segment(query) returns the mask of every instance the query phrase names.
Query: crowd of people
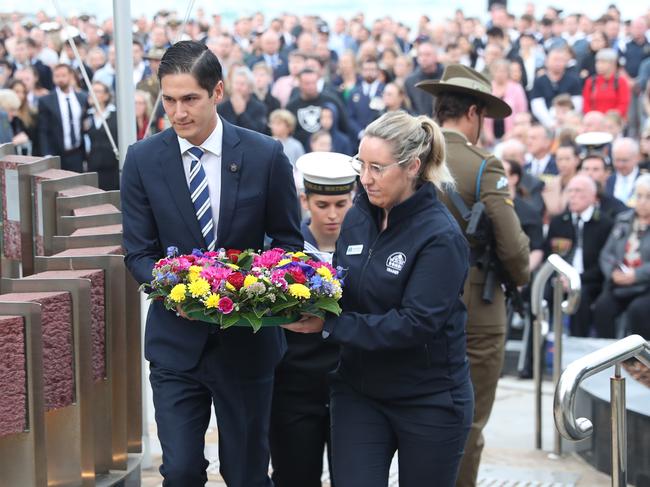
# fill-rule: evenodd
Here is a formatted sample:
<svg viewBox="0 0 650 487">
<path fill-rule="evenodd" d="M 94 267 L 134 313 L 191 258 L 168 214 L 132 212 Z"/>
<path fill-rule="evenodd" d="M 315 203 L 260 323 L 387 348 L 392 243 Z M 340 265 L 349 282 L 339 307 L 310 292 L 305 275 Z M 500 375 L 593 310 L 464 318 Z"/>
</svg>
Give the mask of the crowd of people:
<svg viewBox="0 0 650 487">
<path fill-rule="evenodd" d="M 166 48 L 179 39 L 193 39 L 205 44 L 219 59 L 224 70 L 225 96 L 217 111 L 226 121 L 279 139 L 292 165 L 304 152 L 333 151 L 353 156 L 368 124 L 384 113 L 400 110 L 416 115 L 433 115 L 434 99 L 414 85 L 423 80 L 439 79 L 445 66 L 456 63 L 470 66 L 490 79 L 493 94 L 510 105 L 513 113 L 504 119 L 487 119 L 478 143 L 507 161 L 517 207 L 533 205 L 523 211 L 545 229 L 541 238 L 536 228 L 531 271 L 542 261 L 538 256 L 559 251 L 583 269 L 583 306 L 572 320 L 571 333 L 578 335 L 616 336 L 615 326 L 595 326 L 592 311 L 598 296 L 617 284 L 610 265 L 603 265 L 598 258 L 619 213 L 640 206 L 635 181 L 650 165 L 650 14 L 624 20 L 614 4 L 598 16 L 549 8 L 539 13 L 531 2 L 522 16 L 514 16 L 501 4 L 492 5 L 487 22 L 458 10 L 453 18 L 434 20 L 424 14 L 414 29 L 389 16 L 369 20 L 362 14 L 328 23 L 318 17 L 289 15 L 268 19 L 261 12 L 237 19 L 231 27 L 223 24 L 219 15 L 209 16 L 200 9 L 180 33 L 181 23 L 173 12 L 160 11 L 151 18 L 141 17 L 134 21 L 133 77 L 138 140 L 170 126 L 161 105 L 152 113 L 159 94 L 158 67 Z M 116 152 L 115 55 L 112 18 L 101 21 L 87 14 L 71 18 L 65 31 L 42 12 L 28 20 L 17 14 L 7 15 L 0 36 L 0 141 L 12 141 L 21 154 L 61 156 L 63 169 L 97 171 L 101 188 L 119 189 L 119 172 Z M 596 184 L 595 216 L 580 224 L 589 228 L 598 220 L 600 238 L 580 240 L 571 203 L 570 181 L 580 172 L 589 175 Z M 596 152 L 575 142 L 579 133 L 608 132 L 614 140 Z M 625 270 L 649 264 L 644 251 L 638 257 L 621 256 Z M 70 33 L 82 59 L 77 58 L 62 32 Z M 645 283 L 643 272 L 638 272 L 635 286 Z M 92 83 L 86 87 L 82 66 Z M 575 252 L 583 243 L 591 249 Z"/>
<path fill-rule="evenodd" d="M 145 148 L 173 140 L 173 132 L 188 146 L 181 146 L 184 159 L 184 175 L 177 166 L 173 186 L 178 192 L 185 190 L 185 177 L 203 191 L 215 175 L 201 166 L 243 141 L 261 153 L 255 164 L 261 178 L 233 162 L 225 172 L 235 193 L 244 184 L 263 187 L 281 179 L 282 148 L 293 168 L 296 186 L 303 187 L 302 204 L 311 210 L 301 234 L 320 253 L 337 251 L 338 262 L 350 261 L 350 270 L 360 262 L 356 256 L 376 248 L 385 250 L 379 236 L 402 241 L 407 233 L 413 243 L 425 232 L 427 237 L 444 223 L 447 233 L 460 236 L 460 229 L 446 217 L 438 196 L 462 224 L 457 214 L 477 200 L 483 202 L 497 234 L 496 253 L 525 297 L 524 284 L 550 253 L 559 253 L 582 274 L 582 295 L 578 311 L 570 319 L 570 334 L 608 338 L 635 332 L 650 338 L 648 322 L 642 318 L 650 313 L 650 14 L 624 20 L 614 4 L 598 17 L 553 8 L 540 12 L 530 3 L 522 16 L 514 16 L 502 4 L 492 4 L 487 22 L 458 10 L 452 19 L 433 19 L 424 14 L 415 28 L 389 16 L 367 19 L 363 14 L 329 23 L 316 16 L 285 15 L 266 19 L 263 13 L 239 18 L 230 26 L 200 9 L 186 25 L 172 11 L 138 18 L 133 25 L 133 82 L 138 141 L 172 126 L 159 137 L 133 146 L 121 182 L 117 152 L 117 107 L 112 103 L 116 85 L 115 43 L 111 18 L 101 22 L 87 14 L 68 19 L 66 29 L 42 13 L 28 19 L 14 13 L 6 18 L 0 31 L 0 143 L 12 142 L 21 155 L 60 155 L 63 170 L 97 172 L 102 189 L 122 189 L 129 269 L 144 283 L 157 249 L 142 249 L 142 264 L 134 252 L 143 242 L 155 246 L 181 237 L 147 224 L 154 220 L 148 212 L 170 210 L 161 202 L 150 205 L 145 196 L 160 191 L 162 178 Z M 382 296 L 368 305 L 363 296 L 345 298 L 344 315 L 295 325 L 297 330 L 323 331 L 344 348 L 339 371 L 341 381 L 333 388 L 333 418 L 340 423 L 331 440 L 338 449 L 337 485 L 363 485 L 354 480 L 356 441 L 368 437 L 360 420 L 387 398 L 378 396 L 390 389 L 385 377 L 370 376 L 359 365 L 359 350 L 367 346 L 378 370 L 403 352 L 390 352 L 386 361 L 376 350 L 420 345 L 419 325 L 439 326 L 433 305 L 416 284 L 396 280 L 404 291 L 394 295 L 378 277 L 362 284 L 368 286 L 367 296 Z M 498 300 L 484 303 L 485 271 L 477 268 L 476 247 L 470 238 L 470 256 L 460 239 L 446 240 L 445 249 L 458 259 L 453 287 L 440 284 L 436 297 L 452 292 L 445 302 L 455 310 L 454 319 L 440 319 L 460 351 L 463 319 L 458 295 L 466 274 L 464 300 L 471 300 L 465 333 L 470 371 L 460 352 L 441 365 L 459 372 L 457 378 L 428 398 L 462 418 L 450 439 L 454 447 L 438 446 L 460 465 L 459 485 L 474 485 L 482 447 L 481 431 L 489 416 L 502 356 L 505 317 L 503 290 L 497 286 Z M 347 155 L 354 173 L 344 185 L 333 183 L 330 195 L 338 203 L 314 197 L 327 186 L 300 169 L 307 153 L 329 153 L 311 164 L 327 166 L 331 153 Z M 388 466 L 395 442 L 409 444 L 409 432 L 401 429 L 420 404 L 411 404 L 385 424 L 379 421 L 371 429 L 380 432 L 386 451 L 374 452 Z M 334 237 L 317 222 L 330 203 L 337 207 L 336 220 L 352 205 L 351 192 L 356 174 L 365 193 L 353 203 L 358 226 L 340 227 Z M 178 346 L 171 336 L 149 348 L 155 395 L 168 391 L 166 362 Z M 426 342 L 421 354 L 397 360 L 420 374 L 420 359 L 433 375 L 438 341 Z M 301 247 L 294 195 L 282 195 L 292 221 L 265 222 L 288 227 L 287 246 Z M 277 476 L 282 477 L 281 453 L 286 452 L 286 438 L 274 447 L 274 428 L 284 427 L 275 398 L 270 441 Z M 399 252 L 369 268 L 383 276 L 414 264 Z M 159 429 L 160 437 L 167 435 L 168 447 L 190 462 L 190 450 L 174 443 L 179 432 Z M 203 123 L 202 133 L 192 134 L 192 124 L 178 122 L 180 106 Z M 250 229 L 241 220 L 231 228 L 238 242 L 253 242 Z M 165 312 L 156 318 L 172 326 L 185 327 L 184 318 Z M 217 357 L 221 338 L 210 336 L 201 361 L 211 353 Z M 245 213 L 262 212 L 261 196 L 249 196 Z M 170 413 L 165 424 L 172 425 L 177 414 L 169 404 L 157 403 L 157 414 Z M 390 313 L 418 309 L 418 319 L 404 318 L 404 327 Z M 403 469 L 405 477 L 432 466 L 424 460 Z M 470 428 L 469 373 L 474 390 L 474 420 Z M 438 253 L 423 236 L 422 260 Z M 217 225 L 205 225 L 213 247 L 219 238 Z M 208 334 L 197 331 L 193 344 L 198 351 Z M 365 264 L 350 276 L 353 283 L 368 270 Z M 422 212 L 432 228 L 410 217 Z M 212 220 L 205 201 L 199 219 Z M 268 229 L 258 231 L 253 244 L 259 246 Z M 437 384 L 438 376 L 426 376 L 427 385 Z M 179 155 L 167 144 L 169 161 Z M 192 206 L 186 205 L 187 221 L 193 220 Z M 261 472 L 265 472 L 265 455 L 258 457 Z M 201 432 L 190 443 L 199 449 Z M 328 398 L 328 386 L 315 392 Z M 140 166 L 151 166 L 145 179 Z M 197 364 L 193 353 L 185 365 Z"/>
</svg>

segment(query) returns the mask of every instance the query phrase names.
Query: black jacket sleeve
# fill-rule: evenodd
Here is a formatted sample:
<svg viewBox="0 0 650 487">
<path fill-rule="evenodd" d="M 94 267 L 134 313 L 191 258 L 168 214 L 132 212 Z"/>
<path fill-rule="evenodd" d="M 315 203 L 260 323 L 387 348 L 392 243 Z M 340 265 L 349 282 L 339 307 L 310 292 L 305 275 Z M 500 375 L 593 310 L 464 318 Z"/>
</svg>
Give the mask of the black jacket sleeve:
<svg viewBox="0 0 650 487">
<path fill-rule="evenodd" d="M 468 267 L 469 256 L 466 242 L 460 234 L 446 234 L 438 236 L 420 251 L 402 298 L 400 307 L 381 314 L 364 314 L 353 312 L 345 312 L 337 317 L 330 317 L 325 321 L 324 330 L 329 333 L 329 338 L 340 343 L 368 350 L 409 348 L 425 343 L 442 330 L 454 313 L 465 313 L 465 308 L 460 299 Z"/>
</svg>

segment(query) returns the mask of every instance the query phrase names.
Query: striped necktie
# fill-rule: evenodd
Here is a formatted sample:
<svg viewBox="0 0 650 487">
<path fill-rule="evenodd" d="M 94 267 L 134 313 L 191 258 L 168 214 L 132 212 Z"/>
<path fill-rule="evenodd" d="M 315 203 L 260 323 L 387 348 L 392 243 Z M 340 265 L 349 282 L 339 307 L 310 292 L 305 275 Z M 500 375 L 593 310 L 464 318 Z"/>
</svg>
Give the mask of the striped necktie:
<svg viewBox="0 0 650 487">
<path fill-rule="evenodd" d="M 198 147 L 191 147 L 188 151 L 192 160 L 190 167 L 189 186 L 192 202 L 195 208 L 197 219 L 200 225 L 202 235 L 207 246 L 208 251 L 214 251 L 216 244 L 216 240 L 214 236 L 211 203 L 207 178 L 200 160 L 205 151 Z"/>
</svg>

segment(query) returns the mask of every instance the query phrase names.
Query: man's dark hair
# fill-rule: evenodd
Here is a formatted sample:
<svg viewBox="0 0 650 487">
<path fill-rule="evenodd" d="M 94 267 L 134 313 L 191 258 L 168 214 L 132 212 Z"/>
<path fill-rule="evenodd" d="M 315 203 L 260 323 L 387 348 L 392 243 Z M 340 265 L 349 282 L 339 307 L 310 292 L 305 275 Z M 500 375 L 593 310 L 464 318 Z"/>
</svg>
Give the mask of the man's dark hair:
<svg viewBox="0 0 650 487">
<path fill-rule="evenodd" d="M 298 78 L 301 79 L 304 74 L 314 74 L 318 75 L 318 73 L 312 69 L 310 68 L 305 68 L 298 73 Z"/>
<path fill-rule="evenodd" d="M 558 148 L 570 148 L 575 156 L 578 157 L 580 156 L 580 149 L 578 145 L 574 143 L 570 142 L 564 142 L 566 143 L 561 143 Z"/>
<path fill-rule="evenodd" d="M 486 32 L 487 37 L 491 37 L 499 39 L 504 39 L 505 35 L 503 29 L 497 26 L 492 26 L 494 27 L 489 28 Z"/>
<path fill-rule="evenodd" d="M 208 91 L 211 96 L 218 82 L 223 80 L 221 65 L 217 57 L 204 44 L 194 41 L 180 41 L 172 46 L 166 51 L 161 60 L 158 72 L 158 76 L 161 82 L 165 75 L 182 74 L 190 74 L 195 78 L 200 87 Z"/>
<path fill-rule="evenodd" d="M 57 64 L 53 67 L 52 72 L 53 72 L 60 69 L 65 69 L 70 74 L 74 74 L 74 69 L 69 65 L 64 63 L 61 63 Z"/>
<path fill-rule="evenodd" d="M 593 150 L 591 151 L 587 151 L 581 158 L 580 163 L 580 167 L 587 159 L 595 159 L 601 161 L 605 170 L 607 170 L 609 166 L 609 161 L 606 155 L 598 151 Z"/>
<path fill-rule="evenodd" d="M 467 114 L 471 106 L 475 104 L 480 114 L 486 106 L 486 103 L 478 98 L 473 96 L 460 93 L 447 92 L 436 95 L 434 112 L 438 123 L 442 124 L 449 120 L 456 120 Z"/>
</svg>

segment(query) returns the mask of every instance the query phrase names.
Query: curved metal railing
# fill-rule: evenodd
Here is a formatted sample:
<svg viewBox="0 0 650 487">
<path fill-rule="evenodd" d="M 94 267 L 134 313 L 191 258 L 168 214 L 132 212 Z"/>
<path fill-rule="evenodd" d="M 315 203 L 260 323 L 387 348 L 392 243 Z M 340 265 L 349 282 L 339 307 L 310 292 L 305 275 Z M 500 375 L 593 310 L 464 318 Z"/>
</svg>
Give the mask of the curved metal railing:
<svg viewBox="0 0 650 487">
<path fill-rule="evenodd" d="M 552 322 L 554 327 L 553 380 L 556 387 L 562 370 L 561 358 L 562 354 L 562 317 L 563 313 L 569 315 L 576 312 L 580 303 L 581 287 L 581 278 L 577 270 L 557 254 L 552 254 L 542 266 L 534 279 L 531 291 L 531 307 L 534 318 L 533 327 L 533 375 L 535 387 L 535 445 L 537 449 L 542 449 L 542 367 L 541 363 L 542 343 L 541 329 L 542 323 L 546 323 L 546 309 L 547 305 L 544 299 L 544 292 L 548 280 L 555 275 Z M 561 443 L 559 433 L 555 432 L 554 451 L 558 456 L 561 452 Z M 566 281 L 567 291 L 567 299 L 563 301 L 564 287 L 561 278 Z"/>
<path fill-rule="evenodd" d="M 619 341 L 587 355 L 571 363 L 562 374 L 555 390 L 554 407 L 554 416 L 556 427 L 559 433 L 568 440 L 577 441 L 587 438 L 592 434 L 593 424 L 588 418 L 575 418 L 576 394 L 581 383 L 586 379 L 610 367 L 615 366 L 615 375 L 611 378 L 612 440 L 612 486 L 617 487 L 627 486 L 627 435 L 625 419 L 625 379 L 620 376 L 620 363 L 634 356 L 650 368 L 650 344 L 640 335 L 631 335 Z"/>
</svg>

